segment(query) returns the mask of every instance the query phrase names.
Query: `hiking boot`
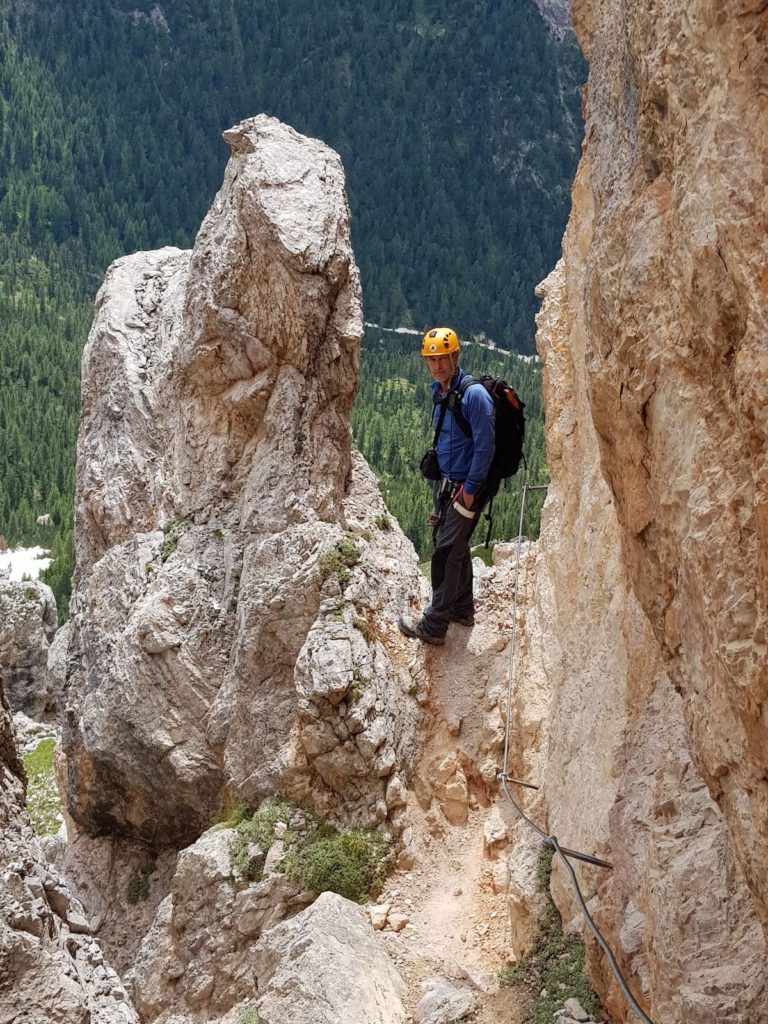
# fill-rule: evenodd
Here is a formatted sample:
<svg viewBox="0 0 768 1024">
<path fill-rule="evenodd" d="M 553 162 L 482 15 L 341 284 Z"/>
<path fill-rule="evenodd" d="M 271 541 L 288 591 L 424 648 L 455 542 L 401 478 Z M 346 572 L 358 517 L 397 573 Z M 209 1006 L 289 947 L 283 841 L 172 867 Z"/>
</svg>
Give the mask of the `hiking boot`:
<svg viewBox="0 0 768 1024">
<path fill-rule="evenodd" d="M 449 615 L 449 621 L 451 622 L 468 628 L 474 626 L 475 622 L 474 613 L 470 613 L 466 615 Z"/>
<path fill-rule="evenodd" d="M 445 644 L 445 636 L 441 636 L 429 633 L 424 626 L 423 620 L 415 621 L 408 616 L 401 616 L 398 621 L 398 626 L 402 634 L 407 637 L 418 639 L 425 643 L 439 646 Z"/>
</svg>

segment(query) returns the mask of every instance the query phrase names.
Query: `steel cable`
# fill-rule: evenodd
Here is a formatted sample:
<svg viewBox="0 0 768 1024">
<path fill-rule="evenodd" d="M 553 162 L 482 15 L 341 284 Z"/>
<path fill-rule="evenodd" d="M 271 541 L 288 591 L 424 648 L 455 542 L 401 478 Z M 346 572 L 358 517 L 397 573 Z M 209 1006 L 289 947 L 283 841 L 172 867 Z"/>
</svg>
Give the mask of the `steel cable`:
<svg viewBox="0 0 768 1024">
<path fill-rule="evenodd" d="M 529 490 L 547 490 L 546 486 L 530 486 L 524 481 L 521 495 L 514 584 L 512 635 L 510 644 L 504 748 L 502 770 L 497 777 L 508 800 L 520 818 L 534 831 L 538 834 L 544 844 L 552 849 L 565 866 L 582 913 L 591 932 L 605 954 L 613 974 L 627 1001 L 643 1024 L 654 1024 L 642 1010 L 633 996 L 610 948 L 595 924 L 588 910 L 573 867 L 568 858 L 574 858 L 612 871 L 612 864 L 598 858 L 560 846 L 556 838 L 540 828 L 522 809 L 509 792 L 509 783 L 535 789 L 539 788 L 530 783 L 509 778 L 507 771 L 511 726 L 513 675 L 515 665 L 517 630 L 518 592 L 523 520 L 527 494 Z"/>
</svg>

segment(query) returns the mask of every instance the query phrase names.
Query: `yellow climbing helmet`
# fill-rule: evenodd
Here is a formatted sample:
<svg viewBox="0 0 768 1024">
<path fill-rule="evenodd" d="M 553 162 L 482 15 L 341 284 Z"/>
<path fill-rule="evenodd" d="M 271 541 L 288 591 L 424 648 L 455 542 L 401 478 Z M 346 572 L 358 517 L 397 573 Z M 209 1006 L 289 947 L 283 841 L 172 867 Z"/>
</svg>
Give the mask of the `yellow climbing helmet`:
<svg viewBox="0 0 768 1024">
<path fill-rule="evenodd" d="M 453 329 L 445 327 L 439 327 L 429 330 L 422 339 L 421 355 L 425 357 L 448 354 L 460 351 L 459 338 Z"/>
</svg>

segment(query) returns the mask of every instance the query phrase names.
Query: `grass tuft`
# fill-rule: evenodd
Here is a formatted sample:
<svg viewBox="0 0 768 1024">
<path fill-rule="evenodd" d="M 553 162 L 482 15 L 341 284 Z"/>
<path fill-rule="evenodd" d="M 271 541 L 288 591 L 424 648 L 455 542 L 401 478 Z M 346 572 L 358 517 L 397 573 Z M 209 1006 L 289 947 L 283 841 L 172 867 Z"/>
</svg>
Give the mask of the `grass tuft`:
<svg viewBox="0 0 768 1024">
<path fill-rule="evenodd" d="M 379 892 L 384 879 L 391 869 L 392 861 L 388 844 L 377 832 L 370 830 L 341 830 L 286 801 L 268 799 L 252 814 L 240 820 L 230 850 L 232 866 L 252 882 L 260 881 L 267 852 L 275 839 L 275 828 L 279 821 L 288 826 L 298 812 L 305 823 L 296 835 L 287 830 L 283 838 L 287 852 L 279 868 L 298 888 L 319 894 L 330 890 L 360 904 Z M 252 855 L 254 845 L 261 851 L 259 856 Z"/>
<path fill-rule="evenodd" d="M 162 527 L 164 537 L 161 555 L 161 561 L 164 563 L 175 551 L 178 545 L 180 539 L 190 528 L 192 524 L 189 520 L 182 517 L 174 517 L 164 523 Z"/>
<path fill-rule="evenodd" d="M 289 802 L 270 799 L 264 801 L 249 817 L 246 811 L 235 826 L 230 823 L 229 827 L 236 827 L 237 835 L 233 838 L 230 850 L 231 861 L 234 868 L 251 881 L 261 880 L 266 855 L 275 838 L 275 828 L 279 821 L 287 825 L 297 809 Z M 253 845 L 259 847 L 262 852 L 256 858 L 248 852 Z"/>
<path fill-rule="evenodd" d="M 50 738 L 41 741 L 33 750 L 24 755 L 23 761 L 28 780 L 27 795 L 27 811 L 38 836 L 54 835 L 60 830 L 62 819 L 62 807 L 55 778 L 54 763 L 55 739 Z"/>
<path fill-rule="evenodd" d="M 360 632 L 367 643 L 370 645 L 375 638 L 373 628 L 367 620 L 360 617 L 354 617 L 352 623 L 354 628 Z"/>
<path fill-rule="evenodd" d="M 360 561 L 360 552 L 353 538 L 346 534 L 332 549 L 320 556 L 318 563 L 320 578 L 323 583 L 333 575 L 337 576 L 342 587 L 348 583 L 350 578 L 349 569 Z"/>
<path fill-rule="evenodd" d="M 148 899 L 150 890 L 149 879 L 156 869 L 156 864 L 152 861 L 148 861 L 134 872 L 129 880 L 126 893 L 126 900 L 131 905 L 135 905 L 144 902 Z"/>
</svg>

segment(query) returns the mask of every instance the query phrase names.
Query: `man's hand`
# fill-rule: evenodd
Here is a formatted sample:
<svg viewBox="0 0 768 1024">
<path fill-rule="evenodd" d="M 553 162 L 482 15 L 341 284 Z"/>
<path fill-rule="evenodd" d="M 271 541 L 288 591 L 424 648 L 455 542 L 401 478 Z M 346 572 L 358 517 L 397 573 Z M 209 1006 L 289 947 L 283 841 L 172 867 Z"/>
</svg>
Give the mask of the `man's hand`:
<svg viewBox="0 0 768 1024">
<path fill-rule="evenodd" d="M 467 493 L 465 490 L 463 490 L 461 496 L 463 503 L 467 509 L 471 509 L 473 505 L 474 499 L 474 494 Z"/>
</svg>

